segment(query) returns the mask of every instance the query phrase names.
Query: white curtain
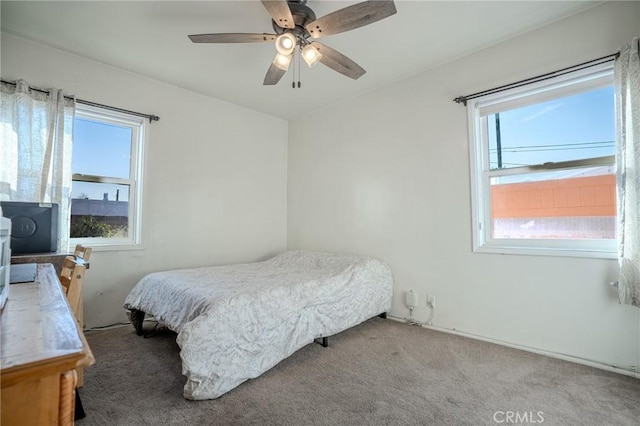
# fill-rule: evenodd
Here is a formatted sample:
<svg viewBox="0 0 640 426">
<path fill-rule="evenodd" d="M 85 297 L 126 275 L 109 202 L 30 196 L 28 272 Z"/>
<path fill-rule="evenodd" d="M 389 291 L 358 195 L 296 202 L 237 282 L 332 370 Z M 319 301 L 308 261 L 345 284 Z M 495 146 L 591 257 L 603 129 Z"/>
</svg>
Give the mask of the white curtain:
<svg viewBox="0 0 640 426">
<path fill-rule="evenodd" d="M 619 236 L 618 253 L 620 272 L 618 283 L 619 302 L 640 307 L 640 143 L 640 62 L 639 49 L 640 39 L 636 37 L 631 43 L 622 47 L 614 67 L 616 96 L 617 136 L 617 152 L 616 156 L 617 172 L 617 204 L 618 230 Z"/>
<path fill-rule="evenodd" d="M 59 204 L 59 233 L 58 250 L 64 251 L 68 250 L 70 207 L 72 138 L 75 109 L 75 100 L 64 97 L 62 90 L 56 89 L 47 89 L 45 94 L 31 89 L 24 80 L 19 80 L 15 84 L 1 83 L 0 142 L 0 201 L 15 201 L 53 203 Z"/>
</svg>

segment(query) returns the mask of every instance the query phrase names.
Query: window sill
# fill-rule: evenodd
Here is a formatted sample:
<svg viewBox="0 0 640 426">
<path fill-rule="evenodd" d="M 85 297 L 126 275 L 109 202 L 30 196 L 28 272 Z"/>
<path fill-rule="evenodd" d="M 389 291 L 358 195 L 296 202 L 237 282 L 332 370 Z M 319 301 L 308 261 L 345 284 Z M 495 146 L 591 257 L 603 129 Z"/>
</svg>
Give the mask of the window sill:
<svg viewBox="0 0 640 426">
<path fill-rule="evenodd" d="M 500 242 L 492 241 L 476 247 L 472 250 L 476 253 L 481 253 L 507 255 L 521 255 L 544 256 L 567 257 L 592 258 L 613 260 L 617 259 L 617 253 L 616 249 L 591 247 L 574 247 L 570 248 L 566 247 L 560 247 L 540 246 L 538 247 L 522 245 L 517 246 Z"/>
<path fill-rule="evenodd" d="M 78 244 L 81 244 L 88 247 L 91 247 L 94 252 L 122 251 L 139 250 L 145 250 L 144 246 L 140 243 L 126 242 L 106 242 L 94 240 L 86 239 L 71 239 L 69 245 L 71 248 Z"/>
</svg>

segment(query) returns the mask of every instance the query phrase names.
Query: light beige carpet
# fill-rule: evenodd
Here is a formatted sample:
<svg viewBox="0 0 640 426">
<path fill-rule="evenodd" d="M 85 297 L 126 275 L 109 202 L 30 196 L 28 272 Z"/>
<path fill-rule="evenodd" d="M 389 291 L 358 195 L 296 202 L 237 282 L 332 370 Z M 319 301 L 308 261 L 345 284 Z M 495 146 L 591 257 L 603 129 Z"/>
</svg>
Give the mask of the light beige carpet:
<svg viewBox="0 0 640 426">
<path fill-rule="evenodd" d="M 85 385 L 80 393 L 87 417 L 77 422 L 79 426 L 99 425 L 446 425 L 534 424 L 557 425 L 640 425 L 640 380 L 542 356 L 378 318 L 375 318 L 331 338 L 329 349 L 313 343 L 308 345 L 260 377 L 247 382 L 216 400 L 187 402 L 182 396 L 184 381 L 175 334 L 167 331 L 148 339 L 136 336 L 131 327 L 88 332 L 88 340 L 98 363 L 85 371 Z"/>
</svg>

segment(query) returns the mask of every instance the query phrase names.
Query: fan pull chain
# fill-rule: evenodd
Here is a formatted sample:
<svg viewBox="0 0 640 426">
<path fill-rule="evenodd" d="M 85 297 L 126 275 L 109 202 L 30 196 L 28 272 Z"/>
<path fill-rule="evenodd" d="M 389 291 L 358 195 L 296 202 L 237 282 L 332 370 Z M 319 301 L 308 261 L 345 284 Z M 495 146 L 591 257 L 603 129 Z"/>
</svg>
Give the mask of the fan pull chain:
<svg viewBox="0 0 640 426">
<path fill-rule="evenodd" d="M 293 56 L 293 60 L 292 69 L 293 67 L 292 74 L 292 88 L 295 89 L 295 73 L 296 69 L 295 68 L 295 63 L 296 59 L 295 50 Z"/>
<path fill-rule="evenodd" d="M 296 66 L 297 56 L 295 51 L 294 50 L 293 57 L 293 63 L 292 65 L 293 71 L 291 74 L 291 88 L 294 89 L 296 88 Z"/>
<path fill-rule="evenodd" d="M 298 88 L 302 87 L 301 86 L 301 80 L 300 82 L 301 76 L 301 65 L 300 67 L 301 61 L 301 46 L 299 46 L 298 53 L 297 63 L 298 69 Z"/>
<path fill-rule="evenodd" d="M 292 83 L 292 88 L 295 89 L 296 87 L 296 64 L 297 66 L 297 73 L 298 79 L 297 84 L 297 88 L 301 88 L 301 83 L 300 78 L 301 70 L 300 66 L 301 60 L 301 49 L 299 48 L 297 52 L 297 56 L 294 52 L 293 62 Z"/>
</svg>

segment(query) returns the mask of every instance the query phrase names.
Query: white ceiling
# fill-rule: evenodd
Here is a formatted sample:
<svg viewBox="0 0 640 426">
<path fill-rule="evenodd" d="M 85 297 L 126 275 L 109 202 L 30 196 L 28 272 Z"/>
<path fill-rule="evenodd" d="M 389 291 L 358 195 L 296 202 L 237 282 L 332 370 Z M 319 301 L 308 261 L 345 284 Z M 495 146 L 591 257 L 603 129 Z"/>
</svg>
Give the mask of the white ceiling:
<svg viewBox="0 0 640 426">
<path fill-rule="evenodd" d="M 336 102 L 359 95 L 588 8 L 598 2 L 574 1 L 418 1 L 396 0 L 397 15 L 349 32 L 324 38 L 320 41 L 347 55 L 368 71 L 356 82 L 320 64 L 309 70 L 303 62 L 300 89 L 291 89 L 291 69 L 276 86 L 262 86 L 263 78 L 275 54 L 275 48 L 269 44 L 192 44 L 187 34 L 227 32 L 273 33 L 270 17 L 260 2 L 253 0 L 219 1 L 3 1 L 1 5 L 1 30 L 19 36 L 210 96 L 285 119 L 293 119 Z M 319 17 L 358 1 L 309 0 L 307 4 Z"/>
</svg>

